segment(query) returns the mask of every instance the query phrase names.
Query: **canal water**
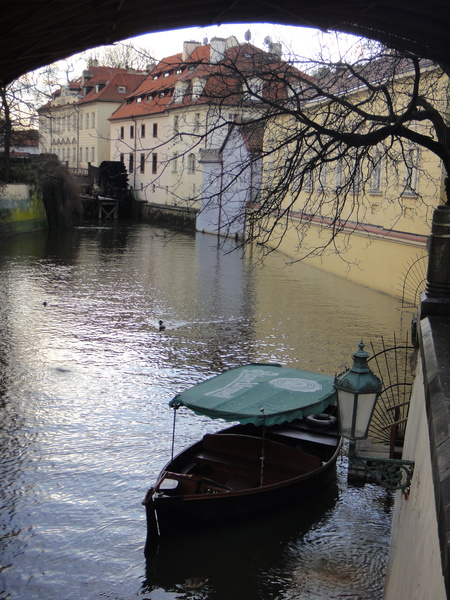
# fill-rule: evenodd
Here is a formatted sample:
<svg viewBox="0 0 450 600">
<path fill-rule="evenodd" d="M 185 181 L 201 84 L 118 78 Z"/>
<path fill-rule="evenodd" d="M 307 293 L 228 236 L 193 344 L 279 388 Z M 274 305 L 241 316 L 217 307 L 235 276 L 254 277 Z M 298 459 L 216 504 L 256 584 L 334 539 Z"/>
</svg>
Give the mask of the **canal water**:
<svg viewBox="0 0 450 600">
<path fill-rule="evenodd" d="M 144 225 L 132 226 L 83 227 L 67 233 L 37 233 L 1 241 L 0 247 L 0 561 L 0 598 L 11 600 L 128 600 L 209 599 L 278 600 L 381 599 L 392 513 L 392 496 L 375 486 L 349 487 L 345 479 L 345 457 L 340 457 L 335 484 L 301 511 L 293 507 L 241 524 L 161 544 L 146 560 L 143 553 L 146 531 L 142 499 L 170 454 L 172 418 L 167 402 L 179 391 L 226 368 L 251 362 L 270 362 L 333 374 L 348 366 L 361 338 L 368 342 L 408 331 L 411 316 L 399 310 L 399 301 L 298 263 L 287 267 L 283 256 L 273 252 L 262 265 L 256 252 L 236 250 L 231 242 L 218 247 L 214 236 L 178 234 Z M 179 410 L 176 449 L 222 426 Z M 159 332 L 158 319 L 163 319 L 166 328 Z"/>
</svg>

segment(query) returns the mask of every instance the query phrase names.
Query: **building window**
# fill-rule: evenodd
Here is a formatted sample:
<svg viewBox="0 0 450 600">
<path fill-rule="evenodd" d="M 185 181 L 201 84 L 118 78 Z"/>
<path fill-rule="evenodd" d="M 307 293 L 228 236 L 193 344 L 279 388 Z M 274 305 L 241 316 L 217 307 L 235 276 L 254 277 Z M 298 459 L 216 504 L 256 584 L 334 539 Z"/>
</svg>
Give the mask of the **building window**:
<svg viewBox="0 0 450 600">
<path fill-rule="evenodd" d="M 142 153 L 140 155 L 140 172 L 142 175 L 145 171 L 145 155 L 146 154 Z"/>
<path fill-rule="evenodd" d="M 88 162 L 89 160 L 89 149 L 87 146 L 85 149 L 85 162 Z"/>
<path fill-rule="evenodd" d="M 310 166 L 309 169 L 304 173 L 303 178 L 303 188 L 305 192 L 312 192 L 314 188 L 313 170 Z"/>
<path fill-rule="evenodd" d="M 326 187 L 327 175 L 327 163 L 323 162 L 319 169 L 319 184 L 322 192 L 323 191 L 324 191 Z"/>
<path fill-rule="evenodd" d="M 94 163 L 95 161 L 95 147 L 91 147 L 91 163 Z"/>
<path fill-rule="evenodd" d="M 124 154 L 120 154 L 120 162 L 123 164 L 125 164 L 125 158 Z"/>
<path fill-rule="evenodd" d="M 335 189 L 339 191 L 342 186 L 343 180 L 343 164 L 342 159 L 338 159 L 335 163 Z"/>
<path fill-rule="evenodd" d="M 141 124 L 141 138 L 145 138 L 145 124 Z"/>
<path fill-rule="evenodd" d="M 79 125 L 80 123 L 79 127 L 81 131 L 83 128 L 83 116 L 84 115 L 80 114 L 79 119 Z"/>
<path fill-rule="evenodd" d="M 176 103 L 181 103 L 184 97 L 189 85 L 189 82 L 183 81 L 178 81 L 175 85 L 175 86 L 173 94 L 173 102 Z"/>
<path fill-rule="evenodd" d="M 156 174 L 157 172 L 157 153 L 153 153 L 152 156 L 152 174 Z"/>
<path fill-rule="evenodd" d="M 120 139 L 122 139 L 123 141 L 124 137 L 124 126 L 121 126 L 120 129 Z"/>
<path fill-rule="evenodd" d="M 81 163 L 83 159 L 82 158 L 82 154 L 83 150 L 80 146 L 79 153 L 79 159 Z"/>
<path fill-rule="evenodd" d="M 153 132 L 152 134 L 155 139 L 157 137 L 158 129 L 158 125 L 157 123 L 153 123 Z"/>
<path fill-rule="evenodd" d="M 417 196 L 418 191 L 420 150 L 417 148 L 411 146 L 404 150 L 405 163 L 404 170 L 402 195 L 413 196 Z"/>
<path fill-rule="evenodd" d="M 134 155 L 135 154 L 131 153 L 129 155 L 129 169 L 128 167 L 129 173 L 132 173 L 134 169 Z"/>
<path fill-rule="evenodd" d="M 94 128 L 95 128 L 95 113 L 92 113 L 91 116 L 91 127 Z"/>
<path fill-rule="evenodd" d="M 188 157 L 188 173 L 191 174 L 195 173 L 196 169 L 196 159 L 195 154 L 191 153 Z"/>
<path fill-rule="evenodd" d="M 203 91 L 205 86 L 206 80 L 204 79 L 195 78 L 192 82 L 192 100 L 194 101 L 199 99 Z"/>
<path fill-rule="evenodd" d="M 200 127 L 200 113 L 195 113 L 194 122 L 194 131 L 197 132 L 199 131 Z"/>
<path fill-rule="evenodd" d="M 382 155 L 380 151 L 376 151 L 373 156 L 372 169 L 370 179 L 370 193 L 381 193 L 381 185 L 382 163 Z"/>
<path fill-rule="evenodd" d="M 130 125 L 130 139 L 133 139 L 134 137 L 134 125 Z"/>
<path fill-rule="evenodd" d="M 85 128 L 88 129 L 89 129 L 89 113 L 87 113 L 85 117 Z"/>
<path fill-rule="evenodd" d="M 262 80 L 258 77 L 250 77 L 244 84 L 244 99 L 254 101 L 261 101 L 262 90 L 263 88 L 263 84 Z"/>
<path fill-rule="evenodd" d="M 179 131 L 179 117 L 177 116 L 174 117 L 173 125 L 173 129 L 175 134 L 177 134 Z"/>
<path fill-rule="evenodd" d="M 174 152 L 173 156 L 172 157 L 171 172 L 173 173 L 177 173 L 178 169 L 178 152 Z"/>
<path fill-rule="evenodd" d="M 361 167 L 358 163 L 354 167 L 352 175 L 353 179 L 352 184 L 352 192 L 355 196 L 357 194 L 361 191 L 362 181 L 362 176 Z"/>
</svg>

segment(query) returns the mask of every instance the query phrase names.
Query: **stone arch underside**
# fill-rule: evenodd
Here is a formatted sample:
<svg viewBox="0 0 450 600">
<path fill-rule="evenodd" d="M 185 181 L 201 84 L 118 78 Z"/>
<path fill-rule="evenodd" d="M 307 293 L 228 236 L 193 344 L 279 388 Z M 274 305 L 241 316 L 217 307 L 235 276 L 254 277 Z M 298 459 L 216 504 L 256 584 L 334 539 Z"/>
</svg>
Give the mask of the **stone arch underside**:
<svg viewBox="0 0 450 600">
<path fill-rule="evenodd" d="M 445 65 L 450 71 L 450 12 L 447 0 L 314 0 L 280 0 L 270 2 L 263 0 L 219 0 L 194 0 L 190 2 L 145 0 L 83 0 L 72 2 L 65 0 L 23 0 L 15 3 L 9 2 L 3 8 L 0 29 L 0 78 L 5 84 L 24 73 L 81 51 L 141 34 L 193 26 L 218 25 L 222 23 L 273 23 L 314 27 L 323 30 L 334 30 L 362 35 L 380 41 L 398 49 L 410 51 Z"/>
</svg>

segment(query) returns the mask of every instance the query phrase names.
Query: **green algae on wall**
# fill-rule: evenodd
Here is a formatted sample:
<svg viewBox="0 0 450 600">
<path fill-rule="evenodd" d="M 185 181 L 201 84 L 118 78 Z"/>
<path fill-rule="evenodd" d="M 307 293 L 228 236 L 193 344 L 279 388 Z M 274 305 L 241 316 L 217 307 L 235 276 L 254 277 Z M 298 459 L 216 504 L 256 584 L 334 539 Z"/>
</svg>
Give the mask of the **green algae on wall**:
<svg viewBox="0 0 450 600">
<path fill-rule="evenodd" d="M 10 235 L 35 231 L 45 229 L 48 227 L 47 219 L 41 191 L 26 184 L 7 184 L 0 186 L 0 234 Z"/>
</svg>

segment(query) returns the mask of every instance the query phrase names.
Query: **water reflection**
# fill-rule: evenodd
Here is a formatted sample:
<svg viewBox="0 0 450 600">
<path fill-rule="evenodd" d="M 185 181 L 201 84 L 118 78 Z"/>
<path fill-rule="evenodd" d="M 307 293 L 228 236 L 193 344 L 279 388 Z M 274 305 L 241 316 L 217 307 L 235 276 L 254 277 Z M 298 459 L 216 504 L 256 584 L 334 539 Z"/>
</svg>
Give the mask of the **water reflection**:
<svg viewBox="0 0 450 600">
<path fill-rule="evenodd" d="M 318 500 L 302 505 L 302 512 L 294 505 L 235 525 L 187 535 L 182 535 L 162 542 L 152 555 L 147 557 L 147 577 L 143 587 L 149 598 L 154 598 L 159 589 L 169 592 L 177 598 L 208 598 L 217 600 L 244 597 L 250 600 L 264 598 L 276 598 L 281 597 L 291 576 L 286 568 L 293 548 L 299 544 L 308 531 L 334 507 L 337 497 L 337 482 Z"/>
<path fill-rule="evenodd" d="M 369 600 L 380 598 L 391 510 L 385 510 L 379 490 L 369 487 L 354 494 L 340 473 L 337 491 L 307 515 L 290 511 L 249 525 L 193 540 L 164 548 L 146 568 L 144 556 L 145 518 L 140 501 L 170 454 L 172 418 L 166 404 L 177 392 L 220 370 L 253 361 L 274 362 L 333 374 L 347 364 L 360 338 L 373 339 L 403 330 L 397 301 L 299 264 L 286 268 L 283 256 L 272 254 L 263 269 L 251 254 L 241 251 L 224 253 L 210 236 L 182 234 L 174 238 L 165 230 L 146 226 L 124 227 L 111 226 L 86 228 L 63 234 L 31 234 L 0 242 L 0 417 L 2 421 L 0 456 L 0 598 L 62 600 L 188 597 L 309 598 L 359 597 Z M 206 431 L 223 427 L 180 411 L 176 450 L 190 443 Z M 194 577 L 209 579 L 199 589 L 178 587 Z M 348 564 L 358 573 L 352 581 L 345 580 Z M 167 324 L 163 333 L 157 328 L 160 317 Z M 208 566 L 206 575 L 196 565 Z"/>
</svg>

